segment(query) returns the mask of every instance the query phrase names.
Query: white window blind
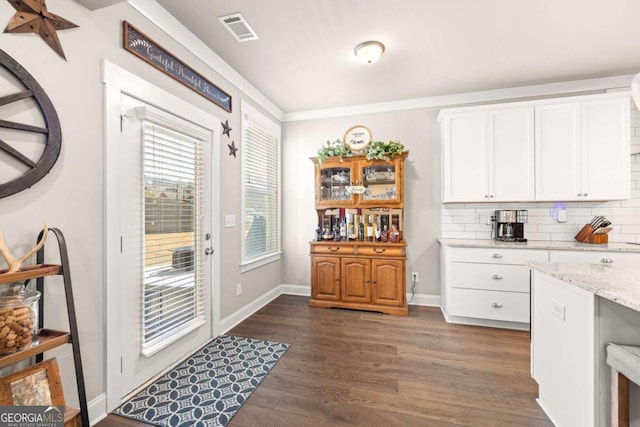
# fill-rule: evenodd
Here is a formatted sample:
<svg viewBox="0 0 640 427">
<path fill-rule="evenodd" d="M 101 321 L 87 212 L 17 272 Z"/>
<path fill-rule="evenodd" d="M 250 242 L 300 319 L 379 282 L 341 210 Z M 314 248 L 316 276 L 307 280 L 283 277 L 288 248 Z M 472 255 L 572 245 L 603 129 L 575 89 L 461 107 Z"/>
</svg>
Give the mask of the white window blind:
<svg viewBox="0 0 640 427">
<path fill-rule="evenodd" d="M 264 125 L 258 120 L 254 120 L 256 113 L 246 115 L 243 124 L 243 143 L 242 147 L 243 165 L 244 240 L 243 245 L 243 263 L 249 263 L 256 260 L 264 259 L 280 252 L 280 209 L 279 194 L 280 176 L 279 153 L 279 135 L 272 129 Z"/>
<path fill-rule="evenodd" d="M 203 253 L 200 242 L 203 213 L 203 141 L 178 131 L 160 125 L 147 120 L 142 120 L 142 179 L 143 229 L 141 245 L 143 262 L 141 266 L 142 282 L 142 352 L 147 355 L 151 354 L 201 325 L 205 323 L 204 274 L 199 254 Z"/>
</svg>

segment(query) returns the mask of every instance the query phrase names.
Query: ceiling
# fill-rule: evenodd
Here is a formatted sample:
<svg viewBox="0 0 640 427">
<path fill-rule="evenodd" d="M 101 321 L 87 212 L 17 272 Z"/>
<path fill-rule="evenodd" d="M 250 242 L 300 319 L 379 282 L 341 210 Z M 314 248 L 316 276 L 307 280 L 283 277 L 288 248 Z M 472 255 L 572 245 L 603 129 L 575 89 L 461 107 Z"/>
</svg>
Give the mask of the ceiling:
<svg viewBox="0 0 640 427">
<path fill-rule="evenodd" d="M 452 94 L 637 73 L 640 69 L 640 0 L 461 0 L 233 0 L 155 0 L 285 113 Z M 260 40 L 238 43 L 216 18 L 240 11 L 259 36 Z M 362 64 L 353 55 L 354 46 L 365 40 L 379 40 L 387 46 L 381 60 L 374 64 Z"/>
</svg>

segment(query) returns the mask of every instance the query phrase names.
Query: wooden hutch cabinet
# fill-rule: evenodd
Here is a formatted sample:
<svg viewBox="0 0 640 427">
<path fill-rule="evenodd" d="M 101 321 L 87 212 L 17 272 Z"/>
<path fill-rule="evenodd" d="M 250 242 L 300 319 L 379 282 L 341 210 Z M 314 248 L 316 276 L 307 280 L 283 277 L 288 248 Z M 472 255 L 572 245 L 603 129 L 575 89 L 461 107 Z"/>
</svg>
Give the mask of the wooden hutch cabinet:
<svg viewBox="0 0 640 427">
<path fill-rule="evenodd" d="M 337 158 L 326 159 L 319 167 L 317 158 L 311 159 L 316 166 L 315 208 L 317 212 L 320 232 L 316 239 L 310 243 L 311 267 L 311 306 L 348 308 L 382 312 L 390 314 L 407 315 L 406 288 L 406 241 L 402 238 L 403 226 L 403 164 L 408 155 L 406 151 L 388 161 L 368 160 L 363 156 L 346 157 L 341 161 Z M 397 230 L 399 237 L 390 238 L 392 230 Z"/>
</svg>

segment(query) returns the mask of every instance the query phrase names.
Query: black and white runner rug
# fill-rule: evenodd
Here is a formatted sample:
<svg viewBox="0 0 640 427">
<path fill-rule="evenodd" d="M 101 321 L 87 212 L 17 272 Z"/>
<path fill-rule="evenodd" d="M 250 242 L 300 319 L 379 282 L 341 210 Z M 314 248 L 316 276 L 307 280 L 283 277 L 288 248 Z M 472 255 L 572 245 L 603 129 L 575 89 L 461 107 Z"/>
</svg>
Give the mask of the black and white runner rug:
<svg viewBox="0 0 640 427">
<path fill-rule="evenodd" d="M 212 427 L 225 426 L 289 348 L 289 344 L 274 342 L 263 340 L 223 335 L 217 338 L 168 373 L 157 380 L 116 409 L 113 413 L 119 415 L 157 425 L 169 427 Z"/>
</svg>

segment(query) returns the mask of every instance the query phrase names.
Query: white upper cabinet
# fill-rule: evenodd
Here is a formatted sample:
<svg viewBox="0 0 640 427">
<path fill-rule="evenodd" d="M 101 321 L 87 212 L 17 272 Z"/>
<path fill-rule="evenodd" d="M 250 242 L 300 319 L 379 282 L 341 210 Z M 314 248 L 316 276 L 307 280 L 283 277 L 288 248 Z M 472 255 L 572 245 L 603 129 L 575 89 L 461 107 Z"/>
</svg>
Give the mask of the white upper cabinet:
<svg viewBox="0 0 640 427">
<path fill-rule="evenodd" d="M 583 103 L 581 107 L 582 171 L 582 198 L 588 200 L 607 200 L 630 199 L 630 103 L 628 97 L 594 100 Z"/>
<path fill-rule="evenodd" d="M 620 200 L 630 198 L 630 119 L 629 115 L 630 95 L 625 92 L 617 93 L 443 110 L 441 111 L 443 155 L 443 202 L 487 202 Z"/>
<path fill-rule="evenodd" d="M 536 158 L 536 200 L 571 200 L 581 197 L 580 163 L 580 144 L 579 135 L 580 105 L 576 103 L 561 104 L 538 106 L 535 110 L 536 119 L 535 130 Z"/>
<path fill-rule="evenodd" d="M 488 194 L 488 184 L 487 180 L 488 170 L 487 122 L 485 113 L 473 113 L 469 114 L 454 114 L 445 118 L 442 124 L 442 131 L 446 142 L 443 148 L 443 171 L 445 175 L 443 193 L 445 201 L 486 201 Z"/>
<path fill-rule="evenodd" d="M 446 115 L 443 119 L 442 128 L 444 141 L 443 148 L 443 202 L 474 202 L 531 200 L 534 194 L 534 167 L 533 108 L 519 108 L 517 109 L 503 109 Z"/>
</svg>

